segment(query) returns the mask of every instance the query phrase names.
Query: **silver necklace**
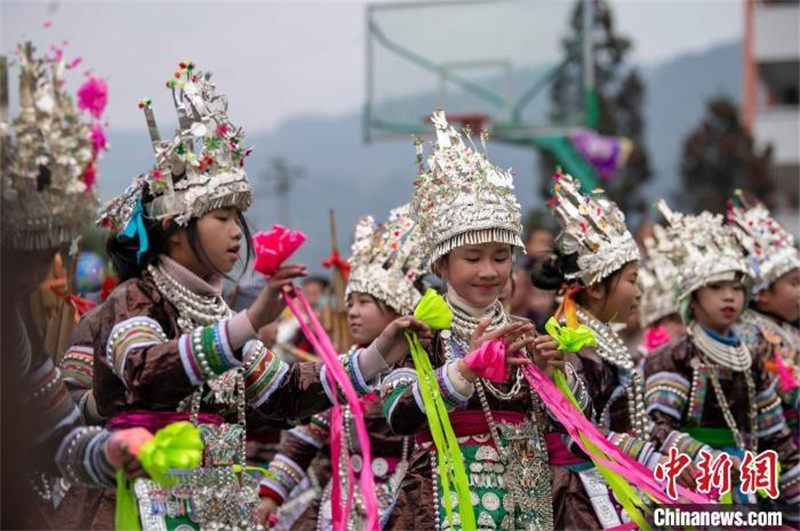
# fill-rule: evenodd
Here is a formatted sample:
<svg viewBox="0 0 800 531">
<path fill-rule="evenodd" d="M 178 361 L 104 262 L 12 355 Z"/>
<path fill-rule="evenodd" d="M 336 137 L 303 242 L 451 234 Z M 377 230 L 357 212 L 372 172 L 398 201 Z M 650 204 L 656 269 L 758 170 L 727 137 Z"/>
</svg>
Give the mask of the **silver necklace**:
<svg viewBox="0 0 800 531">
<path fill-rule="evenodd" d="M 695 320 L 688 328 L 688 332 L 693 342 L 704 355 L 708 359 L 716 364 L 730 369 L 737 372 L 746 372 L 751 368 L 752 362 L 752 358 L 746 346 L 740 341 L 737 346 L 732 346 L 724 344 L 714 339 L 706 332 L 702 328 Z"/>
<path fill-rule="evenodd" d="M 206 326 L 227 318 L 231 317 L 233 313 L 224 300 L 220 295 L 209 296 L 205 295 L 200 295 L 185 287 L 173 277 L 159 264 L 158 266 L 148 265 L 147 271 L 151 274 L 158 289 L 176 308 L 179 314 L 178 324 L 182 331 L 186 332 L 200 326 Z"/>
<path fill-rule="evenodd" d="M 644 401 L 644 384 L 641 374 L 635 369 L 635 365 L 623 340 L 609 327 L 578 306 L 576 313 L 579 321 L 590 329 L 598 340 L 598 354 L 603 360 L 627 371 L 631 374 L 631 380 L 626 389 L 629 423 L 634 434 L 641 438 L 646 437 L 647 416 Z M 613 402 L 609 402 L 602 411 L 600 420 L 601 424 L 610 423 L 610 407 Z"/>
<path fill-rule="evenodd" d="M 472 335 L 480 322 L 481 318 L 474 317 L 446 299 L 452 311 L 453 316 L 450 330 L 443 330 L 442 336 L 445 350 L 445 357 L 447 361 L 455 361 L 455 355 L 449 343 L 450 337 L 466 352 L 470 349 Z M 479 379 L 490 393 L 500 400 L 508 401 L 513 399 L 520 392 L 523 381 L 523 372 L 515 367 L 514 383 L 508 392 L 503 392 L 492 385 L 489 380 Z M 508 320 L 502 305 L 498 300 L 487 310 L 487 314 L 492 316 L 487 332 L 495 329 L 506 324 Z"/>
</svg>

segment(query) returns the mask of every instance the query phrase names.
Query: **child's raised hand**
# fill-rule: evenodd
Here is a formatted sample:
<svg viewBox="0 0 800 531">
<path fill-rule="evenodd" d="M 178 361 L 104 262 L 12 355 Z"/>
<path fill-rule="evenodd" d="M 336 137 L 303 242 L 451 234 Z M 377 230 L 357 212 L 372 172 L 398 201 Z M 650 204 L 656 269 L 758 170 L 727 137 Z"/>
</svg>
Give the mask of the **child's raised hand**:
<svg viewBox="0 0 800 531">
<path fill-rule="evenodd" d="M 287 289 L 295 279 L 307 276 L 306 265 L 282 265 L 274 275 L 270 276 L 265 287 L 261 291 L 256 299 L 247 311 L 248 317 L 256 330 L 272 322 L 279 317 L 285 306 L 282 294 L 283 290 Z"/>
<path fill-rule="evenodd" d="M 422 321 L 412 316 L 403 316 L 396 319 L 389 324 L 375 340 L 375 345 L 383 357 L 387 365 L 391 366 L 401 362 L 409 353 L 408 343 L 405 337 L 404 331 L 410 329 L 416 332 L 421 342 L 424 346 L 429 342 L 432 335 L 430 328 Z"/>
<path fill-rule="evenodd" d="M 566 362 L 564 352 L 558 350 L 558 344 L 555 339 L 548 335 L 540 335 L 535 338 L 533 342 L 533 350 L 532 352 L 534 361 L 539 369 L 543 371 L 546 376 L 551 379 L 553 378 L 553 370 L 557 368 L 562 370 Z"/>
</svg>

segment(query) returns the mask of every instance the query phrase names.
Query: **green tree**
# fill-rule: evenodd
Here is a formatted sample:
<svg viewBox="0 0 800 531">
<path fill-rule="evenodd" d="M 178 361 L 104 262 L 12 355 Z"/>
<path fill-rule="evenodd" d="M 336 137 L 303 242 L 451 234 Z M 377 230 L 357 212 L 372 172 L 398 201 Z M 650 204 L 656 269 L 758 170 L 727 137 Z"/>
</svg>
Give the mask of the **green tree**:
<svg viewBox="0 0 800 531">
<path fill-rule="evenodd" d="M 595 79 L 599 108 L 598 132 L 605 135 L 627 137 L 633 141 L 634 147 L 626 165 L 618 170 L 615 176 L 602 184 L 609 195 L 627 213 L 646 211 L 648 204 L 639 192 L 640 186 L 652 176 L 648 154 L 644 146 L 644 129 L 643 106 L 646 88 L 638 71 L 626 62 L 634 44 L 629 38 L 617 34 L 611 6 L 604 0 L 594 0 L 593 51 Z M 555 79 L 551 89 L 551 121 L 558 123 L 574 123 L 574 118 L 585 112 L 585 97 L 581 81 L 583 75 L 581 61 L 572 61 Z M 581 48 L 583 28 L 583 17 L 584 1 L 577 2 L 571 17 L 569 36 L 561 42 L 565 53 L 573 53 Z M 542 175 L 550 176 L 558 162 L 547 153 L 541 157 Z M 549 195 L 550 179 L 542 179 L 542 194 Z"/>
<path fill-rule="evenodd" d="M 706 113 L 698 127 L 688 135 L 684 142 L 681 169 L 683 192 L 678 200 L 686 207 L 694 211 L 708 210 L 722 214 L 726 208 L 726 202 L 736 188 L 740 188 L 757 197 L 770 208 L 774 208 L 776 188 L 772 176 L 772 148 L 768 145 L 760 151 L 756 149 L 752 136 L 743 126 L 738 106 L 727 97 L 718 97 L 708 101 Z"/>
</svg>

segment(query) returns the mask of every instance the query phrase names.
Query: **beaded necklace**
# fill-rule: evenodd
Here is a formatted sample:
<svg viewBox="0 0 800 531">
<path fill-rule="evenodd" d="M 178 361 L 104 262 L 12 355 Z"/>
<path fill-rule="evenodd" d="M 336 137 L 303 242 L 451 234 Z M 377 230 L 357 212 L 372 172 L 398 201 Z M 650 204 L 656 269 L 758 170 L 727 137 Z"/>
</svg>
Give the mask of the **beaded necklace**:
<svg viewBox="0 0 800 531">
<path fill-rule="evenodd" d="M 737 347 L 726 346 L 705 333 L 695 320 L 689 327 L 688 332 L 693 344 L 698 348 L 705 364 L 710 368 L 709 373 L 711 382 L 726 424 L 731 432 L 737 447 L 742 451 L 748 449 L 742 434 L 731 411 L 719 379 L 719 365 L 737 372 L 742 372 L 746 383 L 748 395 L 748 418 L 750 426 L 750 448 L 754 453 L 758 450 L 756 392 L 750 368 L 752 361 L 749 351 L 742 341 Z M 734 367 L 744 367 L 742 370 Z M 717 361 L 722 359 L 724 363 Z"/>
</svg>

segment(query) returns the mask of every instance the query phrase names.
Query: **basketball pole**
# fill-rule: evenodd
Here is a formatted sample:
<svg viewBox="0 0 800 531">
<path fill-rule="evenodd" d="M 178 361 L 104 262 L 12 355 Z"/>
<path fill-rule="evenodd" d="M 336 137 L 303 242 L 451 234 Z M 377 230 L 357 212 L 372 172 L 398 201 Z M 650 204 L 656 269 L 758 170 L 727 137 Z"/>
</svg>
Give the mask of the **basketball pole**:
<svg viewBox="0 0 800 531">
<path fill-rule="evenodd" d="M 584 83 L 587 126 L 592 129 L 597 130 L 599 123 L 599 107 L 598 96 L 595 83 L 595 77 L 593 55 L 593 44 L 594 0 L 583 0 L 583 17 L 582 21 L 583 29 L 583 73 Z"/>
</svg>

